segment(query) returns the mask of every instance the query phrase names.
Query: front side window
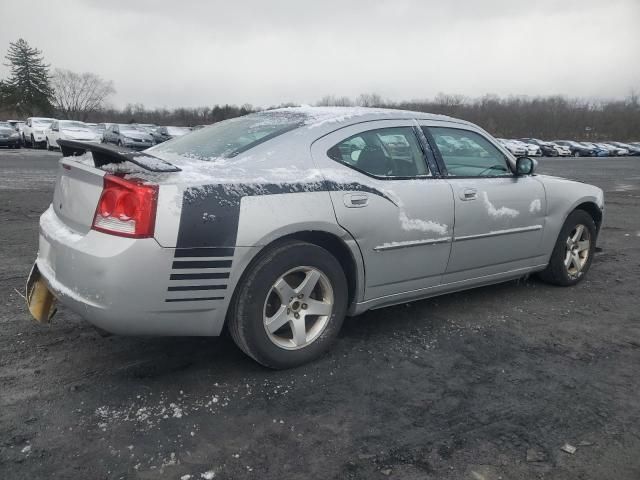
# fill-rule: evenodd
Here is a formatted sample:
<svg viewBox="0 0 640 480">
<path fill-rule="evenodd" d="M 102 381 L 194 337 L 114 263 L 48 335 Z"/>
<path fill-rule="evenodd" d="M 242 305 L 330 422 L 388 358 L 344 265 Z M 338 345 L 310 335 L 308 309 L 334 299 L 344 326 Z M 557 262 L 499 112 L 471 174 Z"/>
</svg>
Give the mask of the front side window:
<svg viewBox="0 0 640 480">
<path fill-rule="evenodd" d="M 327 155 L 334 160 L 369 175 L 386 178 L 407 178 L 430 175 L 421 149 L 412 127 L 392 127 L 362 132 L 345 139 L 328 150 Z"/>
<path fill-rule="evenodd" d="M 480 134 L 466 130 L 442 127 L 423 127 L 424 132 L 433 138 L 445 165 L 449 176 L 478 177 L 489 177 L 510 175 L 510 170 L 505 155 L 489 141 Z"/>
</svg>

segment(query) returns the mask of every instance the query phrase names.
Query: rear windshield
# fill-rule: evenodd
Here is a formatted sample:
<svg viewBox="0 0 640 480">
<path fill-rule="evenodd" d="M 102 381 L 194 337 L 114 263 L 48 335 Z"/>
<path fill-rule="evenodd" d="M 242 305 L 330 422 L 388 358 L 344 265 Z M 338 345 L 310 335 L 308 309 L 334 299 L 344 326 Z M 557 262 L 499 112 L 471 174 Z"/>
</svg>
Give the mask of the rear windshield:
<svg viewBox="0 0 640 480">
<path fill-rule="evenodd" d="M 205 160 L 211 160 L 222 157 L 231 158 L 256 146 L 302 125 L 305 119 L 304 114 L 288 112 L 263 112 L 258 114 L 254 114 L 223 121 L 196 131 L 186 136 L 180 137 L 158 145 L 148 150 L 150 152 L 165 152 Z"/>
</svg>

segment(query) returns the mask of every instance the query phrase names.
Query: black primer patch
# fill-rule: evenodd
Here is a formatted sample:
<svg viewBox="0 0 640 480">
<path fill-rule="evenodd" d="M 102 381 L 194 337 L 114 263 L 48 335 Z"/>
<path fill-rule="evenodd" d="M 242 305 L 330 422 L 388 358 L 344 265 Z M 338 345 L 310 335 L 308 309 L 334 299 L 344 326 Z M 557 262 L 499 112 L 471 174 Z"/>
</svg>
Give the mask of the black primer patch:
<svg viewBox="0 0 640 480">
<path fill-rule="evenodd" d="M 377 195 L 398 206 L 390 197 L 383 192 L 375 188 L 355 182 L 347 183 L 341 183 L 330 181 L 321 181 L 310 183 L 256 184 L 230 184 L 210 185 L 188 188 L 184 193 L 177 242 L 177 249 L 192 249 L 203 250 L 207 248 L 234 247 L 236 243 L 239 222 L 240 204 L 242 198 L 248 196 L 254 196 L 311 192 L 348 191 L 360 191 Z"/>
</svg>

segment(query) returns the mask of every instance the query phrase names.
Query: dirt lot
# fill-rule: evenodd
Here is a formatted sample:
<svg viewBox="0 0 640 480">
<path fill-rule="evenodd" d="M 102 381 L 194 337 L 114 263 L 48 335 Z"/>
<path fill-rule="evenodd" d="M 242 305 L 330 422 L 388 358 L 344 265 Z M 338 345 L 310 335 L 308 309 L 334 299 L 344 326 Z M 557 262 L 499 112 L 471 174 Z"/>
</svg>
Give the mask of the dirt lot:
<svg viewBox="0 0 640 480">
<path fill-rule="evenodd" d="M 573 289 L 554 287 L 528 279 L 380 310 L 348 320 L 333 350 L 318 362 L 292 371 L 274 372 L 262 368 L 241 354 L 229 339 L 103 337 L 73 313 L 61 308 L 51 328 L 31 323 L 19 293 L 37 250 L 37 218 L 50 202 L 57 153 L 21 151 L 0 154 L 0 479 L 71 478 L 191 478 L 309 479 L 313 478 L 492 479 L 550 478 L 557 479 L 639 479 L 640 470 L 640 159 L 542 159 L 540 171 L 593 182 L 606 190 L 607 212 L 598 255 L 587 280 Z M 565 442 L 578 448 L 573 455 L 560 450 Z"/>
</svg>

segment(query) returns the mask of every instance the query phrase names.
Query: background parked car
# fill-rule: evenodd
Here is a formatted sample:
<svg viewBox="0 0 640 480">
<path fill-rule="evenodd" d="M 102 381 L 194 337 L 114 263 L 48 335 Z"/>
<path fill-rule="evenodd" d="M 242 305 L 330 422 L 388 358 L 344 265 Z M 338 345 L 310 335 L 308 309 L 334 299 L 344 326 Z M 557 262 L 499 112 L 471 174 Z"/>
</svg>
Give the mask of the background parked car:
<svg viewBox="0 0 640 480">
<path fill-rule="evenodd" d="M 588 146 L 575 141 L 567 140 L 553 140 L 556 145 L 566 146 L 569 150 L 572 156 L 580 157 L 581 156 L 594 156 L 595 152 L 592 148 Z"/>
<path fill-rule="evenodd" d="M 628 154 L 628 150 L 621 148 L 615 146 L 607 143 L 601 142 L 595 144 L 601 147 L 608 150 L 610 156 L 619 156 L 626 155 Z"/>
<path fill-rule="evenodd" d="M 606 157 L 610 156 L 610 150 L 602 147 L 592 142 L 579 142 L 586 146 L 590 147 L 593 151 L 594 152 L 594 156 L 599 157 Z"/>
<path fill-rule="evenodd" d="M 111 143 L 119 146 L 138 150 L 142 150 L 150 147 L 155 144 L 152 136 L 143 129 L 135 125 L 129 124 L 111 124 L 104 132 L 102 141 L 105 143 Z"/>
<path fill-rule="evenodd" d="M 98 123 L 95 128 L 101 136 L 101 139 L 104 135 L 105 130 L 110 127 L 114 123 L 110 123 L 104 122 L 106 123 Z"/>
<path fill-rule="evenodd" d="M 44 117 L 28 117 L 23 128 L 22 139 L 24 145 L 28 145 L 33 148 L 44 147 L 46 140 L 45 131 L 55 119 Z"/>
<path fill-rule="evenodd" d="M 627 155 L 640 155 L 640 146 L 634 146 L 634 145 L 621 142 L 613 141 L 615 142 L 607 142 L 607 144 L 620 148 L 624 149 L 628 151 Z"/>
<path fill-rule="evenodd" d="M 21 144 L 21 140 L 19 132 L 8 122 L 0 122 L 0 147 L 16 148 L 20 148 Z"/>
<path fill-rule="evenodd" d="M 554 147 L 558 153 L 558 156 L 564 157 L 571 156 L 571 152 L 569 148 L 568 147 L 564 145 L 560 145 L 554 142 L 550 142 Z"/>
<path fill-rule="evenodd" d="M 156 142 L 159 143 L 178 137 L 185 135 L 191 132 L 191 129 L 188 127 L 166 126 L 162 126 L 157 128 Z"/>
<path fill-rule="evenodd" d="M 542 155 L 552 157 L 557 157 L 558 153 L 557 149 L 549 142 L 548 142 L 533 138 L 524 138 L 520 140 L 525 143 L 530 144 L 537 145 L 540 149 Z"/>
<path fill-rule="evenodd" d="M 513 140 L 511 141 L 516 142 L 521 144 L 526 148 L 527 152 L 527 156 L 531 157 L 535 157 L 542 156 L 542 151 L 538 145 L 532 143 L 524 142 L 520 140 Z"/>
<path fill-rule="evenodd" d="M 17 120 L 7 120 L 7 124 L 8 122 L 15 130 L 19 132 L 21 141 L 22 141 L 22 138 L 23 128 L 25 124 L 25 121 Z"/>
<path fill-rule="evenodd" d="M 59 148 L 57 140 L 78 140 L 98 143 L 102 141 L 99 133 L 91 128 L 83 122 L 64 120 L 55 120 L 45 132 L 47 150 L 51 150 L 54 148 Z"/>
<path fill-rule="evenodd" d="M 523 143 L 508 139 L 498 138 L 497 140 L 515 156 L 518 157 L 522 157 L 527 156 L 527 148 Z"/>
</svg>

